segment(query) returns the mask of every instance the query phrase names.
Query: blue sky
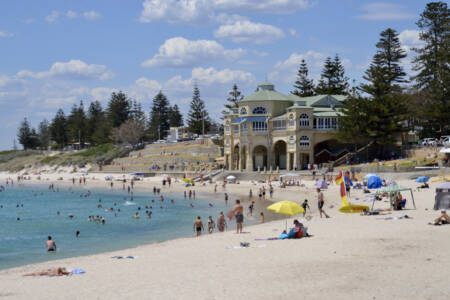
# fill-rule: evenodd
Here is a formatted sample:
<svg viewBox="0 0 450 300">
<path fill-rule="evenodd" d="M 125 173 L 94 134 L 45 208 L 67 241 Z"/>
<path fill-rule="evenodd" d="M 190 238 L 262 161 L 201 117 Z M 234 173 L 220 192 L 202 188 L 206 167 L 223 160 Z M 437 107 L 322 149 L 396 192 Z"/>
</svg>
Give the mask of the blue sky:
<svg viewBox="0 0 450 300">
<path fill-rule="evenodd" d="M 233 83 L 237 83 L 245 96 L 251 94 L 258 83 L 268 78 L 280 92 L 289 92 L 292 88 L 299 62 L 303 58 L 307 60 L 312 78 L 318 79 L 324 59 L 337 53 L 342 57 L 348 78 L 359 81 L 374 54 L 380 31 L 390 27 L 400 32 L 401 43 L 409 55 L 403 64 L 409 70 L 409 62 L 414 53 L 409 49 L 420 44 L 416 22 L 428 1 L 403 0 L 388 2 L 341 0 L 157 0 L 124 1 L 112 0 L 44 1 L 16 1 L 0 1 L 0 116 L 1 120 L 0 149 L 11 149 L 20 121 L 26 116 L 35 127 L 44 117 L 50 120 L 61 106 L 67 113 L 74 103 L 100 100 L 105 106 L 112 91 L 121 90 L 142 103 L 145 110 L 149 111 L 152 99 L 160 89 L 167 95 L 171 104 L 178 103 L 183 113 L 187 114 L 193 85 L 197 83 L 211 116 L 218 120 L 225 100 Z"/>
</svg>

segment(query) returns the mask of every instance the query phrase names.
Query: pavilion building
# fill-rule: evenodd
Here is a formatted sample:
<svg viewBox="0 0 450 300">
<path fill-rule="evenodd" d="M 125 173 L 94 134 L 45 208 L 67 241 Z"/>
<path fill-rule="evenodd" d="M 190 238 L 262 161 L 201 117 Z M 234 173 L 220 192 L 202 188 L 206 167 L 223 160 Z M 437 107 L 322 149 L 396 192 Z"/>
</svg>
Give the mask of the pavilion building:
<svg viewBox="0 0 450 300">
<path fill-rule="evenodd" d="M 346 97 L 341 95 L 320 95 L 309 97 L 299 97 L 292 94 L 286 95 L 276 91 L 273 84 L 265 82 L 259 85 L 254 93 L 240 101 L 237 109 L 233 109 L 224 116 L 224 146 L 225 164 L 229 170 L 244 170 L 248 171 L 285 169 L 289 170 L 306 168 L 308 164 L 328 162 L 334 160 L 349 152 L 336 139 L 332 134 L 338 127 L 338 113 Z"/>
</svg>

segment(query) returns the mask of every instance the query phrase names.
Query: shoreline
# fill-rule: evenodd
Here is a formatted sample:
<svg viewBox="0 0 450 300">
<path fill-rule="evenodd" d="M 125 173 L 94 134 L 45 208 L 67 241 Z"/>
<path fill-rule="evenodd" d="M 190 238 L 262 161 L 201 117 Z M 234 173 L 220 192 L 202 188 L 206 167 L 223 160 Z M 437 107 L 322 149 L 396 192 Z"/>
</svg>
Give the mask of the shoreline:
<svg viewBox="0 0 450 300">
<path fill-rule="evenodd" d="M 86 185 L 82 184 L 78 184 L 78 180 L 74 185 L 70 180 L 57 181 L 51 180 L 41 180 L 31 179 L 22 181 L 20 186 L 14 179 L 14 188 L 37 186 L 44 188 L 53 183 L 58 188 L 67 189 L 72 188 L 75 190 L 90 190 L 94 196 L 96 191 L 103 192 L 122 192 L 121 183 L 118 181 L 113 190 L 107 187 L 109 182 L 99 180 L 93 181 L 88 180 Z M 50 258 L 41 262 L 27 263 L 20 265 L 4 268 L 0 268 L 0 272 L 6 270 L 42 264 L 51 262 L 79 257 L 89 256 L 120 251 L 162 243 L 179 239 L 197 238 L 192 234 L 178 237 L 139 243 L 138 245 L 130 246 L 123 245 L 117 249 L 109 249 L 89 254 L 83 254 L 60 258 Z M 267 199 L 262 201 L 256 200 L 253 217 L 250 225 L 246 225 L 245 227 L 258 225 L 260 222 L 259 218 L 256 214 L 264 210 L 265 216 L 265 223 L 285 218 L 263 209 L 273 202 Z M 149 182 L 136 182 L 134 189 L 132 190 L 136 196 L 141 196 L 148 192 L 150 197 L 159 197 L 159 195 L 153 195 L 153 190 L 153 185 L 162 188 L 162 183 L 157 181 L 163 178 L 155 177 Z M 223 197 L 223 193 L 207 191 L 206 189 L 215 186 L 208 183 L 206 186 L 196 186 L 192 188 L 197 191 L 194 202 L 200 199 L 214 203 L 224 201 L 216 198 L 219 194 Z M 183 191 L 187 188 L 180 186 L 180 183 L 175 183 L 169 188 L 162 189 L 161 194 L 168 200 L 170 196 L 179 193 L 178 198 L 183 198 Z M 233 193 L 234 198 L 230 196 L 229 205 L 230 210 L 234 205 L 234 199 L 240 199 L 246 210 L 250 200 L 242 193 Z M 228 225 L 225 232 L 234 232 L 234 221 L 227 220 Z M 0 174 L 0 182 L 5 180 L 4 174 Z M 201 236 L 208 235 L 205 223 L 205 231 Z M 222 234 L 216 228 L 213 234 Z M 129 198 L 130 196 L 125 189 L 124 194 Z M 212 219 L 216 220 L 217 216 L 215 214 Z M 152 186 L 147 186 L 150 182 Z M 201 192 L 197 189 L 201 187 Z M 275 197 L 272 201 L 276 201 Z M 245 215 L 246 219 L 249 216 Z"/>
</svg>

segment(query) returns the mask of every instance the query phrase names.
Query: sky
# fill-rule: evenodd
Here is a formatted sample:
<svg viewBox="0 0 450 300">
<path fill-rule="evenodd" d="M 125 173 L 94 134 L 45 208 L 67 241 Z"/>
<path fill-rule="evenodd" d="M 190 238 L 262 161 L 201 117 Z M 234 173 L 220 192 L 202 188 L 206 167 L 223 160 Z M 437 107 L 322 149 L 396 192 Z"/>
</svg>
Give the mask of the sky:
<svg viewBox="0 0 450 300">
<path fill-rule="evenodd" d="M 198 85 L 201 95 L 212 118 L 218 121 L 230 89 L 235 82 L 244 95 L 250 95 L 262 81 L 270 80 L 281 93 L 291 92 L 300 60 L 305 59 L 309 67 L 311 76 L 317 81 L 325 58 L 339 54 L 344 64 L 347 76 L 358 85 L 375 52 L 380 32 L 390 27 L 399 32 L 401 42 L 408 55 L 403 64 L 407 71 L 411 69 L 412 48 L 421 46 L 416 22 L 428 1 L 402 0 L 387 2 L 344 0 L 99 0 L 62 1 L 58 0 L 0 1 L 0 150 L 11 149 L 20 123 L 25 116 L 35 128 L 43 118 L 51 120 L 60 107 L 69 113 L 71 107 L 83 100 L 86 108 L 91 101 L 99 100 L 105 108 L 112 92 L 121 90 L 142 104 L 145 111 L 149 112 L 153 97 L 161 90 L 167 96 L 171 104 L 177 104 L 185 116 L 188 112 L 194 84 Z"/>
</svg>

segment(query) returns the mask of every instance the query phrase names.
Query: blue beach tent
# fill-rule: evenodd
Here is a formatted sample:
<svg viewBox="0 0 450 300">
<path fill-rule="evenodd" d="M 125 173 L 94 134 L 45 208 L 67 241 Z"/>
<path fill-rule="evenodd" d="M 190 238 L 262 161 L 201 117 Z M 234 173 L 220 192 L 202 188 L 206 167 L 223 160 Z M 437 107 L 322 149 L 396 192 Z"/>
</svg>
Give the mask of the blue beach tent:
<svg viewBox="0 0 450 300">
<path fill-rule="evenodd" d="M 370 189 L 376 189 L 382 187 L 382 179 L 377 176 L 371 176 L 368 180 L 368 181 L 367 187 Z"/>
</svg>

